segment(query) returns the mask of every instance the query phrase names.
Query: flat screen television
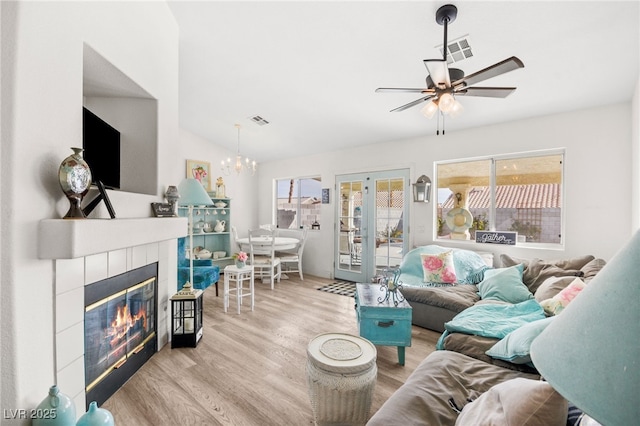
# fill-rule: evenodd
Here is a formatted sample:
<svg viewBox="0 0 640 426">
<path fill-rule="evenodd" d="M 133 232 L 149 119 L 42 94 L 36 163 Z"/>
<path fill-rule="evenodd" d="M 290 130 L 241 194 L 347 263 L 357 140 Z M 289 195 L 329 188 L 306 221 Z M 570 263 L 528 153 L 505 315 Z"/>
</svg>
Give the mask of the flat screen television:
<svg viewBox="0 0 640 426">
<path fill-rule="evenodd" d="M 83 156 L 91 170 L 93 184 L 100 180 L 106 188 L 113 189 L 120 189 L 120 132 L 107 123 L 85 107 L 83 107 L 83 147 L 84 151 Z"/>
</svg>

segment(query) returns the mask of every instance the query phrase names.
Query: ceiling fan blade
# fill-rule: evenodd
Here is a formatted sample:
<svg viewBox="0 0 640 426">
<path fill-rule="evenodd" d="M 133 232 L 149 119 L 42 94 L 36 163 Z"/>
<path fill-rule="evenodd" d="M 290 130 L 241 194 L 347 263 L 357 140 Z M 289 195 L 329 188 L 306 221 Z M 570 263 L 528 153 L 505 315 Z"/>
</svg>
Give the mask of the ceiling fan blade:
<svg viewBox="0 0 640 426">
<path fill-rule="evenodd" d="M 454 92 L 455 95 L 468 96 L 486 97 L 497 98 L 504 98 L 512 93 L 517 89 L 514 87 L 468 87 Z"/>
<path fill-rule="evenodd" d="M 402 92 L 407 93 L 426 93 L 435 92 L 431 89 L 425 88 L 379 88 L 374 91 L 377 93 L 398 93 Z"/>
<path fill-rule="evenodd" d="M 434 95 L 430 95 L 426 96 L 416 100 L 409 103 L 396 108 L 390 111 L 391 112 L 400 112 L 417 105 L 430 99 L 434 97 Z"/>
<path fill-rule="evenodd" d="M 521 60 L 516 57 L 511 57 L 507 59 L 490 66 L 484 69 L 469 75 L 454 82 L 452 86 L 456 87 L 462 84 L 470 86 L 487 79 L 492 78 L 519 68 L 524 68 L 524 65 Z"/>
<path fill-rule="evenodd" d="M 449 73 L 448 66 L 446 61 L 442 59 L 427 59 L 422 61 L 427 69 L 431 78 L 434 83 L 436 87 L 441 87 L 443 84 L 445 88 L 451 87 L 450 75 Z"/>
</svg>

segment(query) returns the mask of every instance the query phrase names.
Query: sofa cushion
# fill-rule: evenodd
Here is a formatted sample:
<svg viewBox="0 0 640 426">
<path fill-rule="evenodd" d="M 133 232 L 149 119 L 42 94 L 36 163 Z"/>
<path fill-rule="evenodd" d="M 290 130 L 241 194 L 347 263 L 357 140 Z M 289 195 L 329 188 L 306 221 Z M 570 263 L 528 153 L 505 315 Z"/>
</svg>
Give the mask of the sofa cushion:
<svg viewBox="0 0 640 426">
<path fill-rule="evenodd" d="M 518 425 L 525 426 L 529 425 L 564 426 L 567 420 L 568 402 L 546 382 L 539 380 L 533 380 L 525 378 L 515 378 L 496 385 L 483 394 L 476 400 L 466 405 L 456 420 L 455 425 Z"/>
<path fill-rule="evenodd" d="M 531 342 L 543 331 L 555 317 L 544 318 L 524 325 L 510 333 L 485 352 L 486 354 L 494 358 L 500 359 L 518 364 L 531 363 L 530 350 Z"/>
<path fill-rule="evenodd" d="M 481 299 L 485 300 L 489 299 L 502 301 L 512 303 L 519 303 L 534 297 L 522 281 L 523 264 L 518 264 L 511 267 L 487 270 L 484 275 L 484 280 L 477 286 Z"/>
<path fill-rule="evenodd" d="M 540 303 L 547 315 L 557 315 L 584 289 L 585 285 L 583 281 L 579 278 L 574 278 L 573 281 L 556 295 L 550 299 L 545 300 Z"/>
<path fill-rule="evenodd" d="M 372 416 L 366 425 L 370 426 L 407 425 L 453 425 L 458 415 L 452 408 L 452 404 L 462 408 L 467 400 L 476 398 L 494 385 L 516 377 L 525 377 L 536 380 L 539 376 L 509 370 L 480 361 L 455 352 L 437 351 L 428 355 L 411 374 L 404 383 Z"/>
<path fill-rule="evenodd" d="M 606 262 L 602 259 L 596 258 L 598 259 L 594 259 L 581 268 L 583 282 L 587 283 L 605 266 Z"/>
<path fill-rule="evenodd" d="M 421 261 L 423 269 L 424 282 L 429 283 L 443 283 L 452 284 L 456 282 L 456 276 L 453 258 L 453 252 L 451 250 L 436 254 L 421 254 Z"/>
<path fill-rule="evenodd" d="M 551 277 L 545 280 L 538 288 L 535 293 L 535 299 L 539 302 L 550 299 L 556 295 L 570 284 L 576 278 L 572 276 L 566 277 Z"/>
<path fill-rule="evenodd" d="M 400 266 L 401 272 L 399 279 L 402 284 L 406 286 L 423 287 L 437 285 L 437 283 L 425 283 L 422 263 L 421 254 L 436 254 L 451 250 L 453 253 L 454 268 L 456 273 L 456 284 L 476 284 L 482 280 L 482 273 L 485 269 L 489 269 L 483 258 L 475 252 L 468 250 L 452 248 L 454 249 L 449 249 L 436 245 L 429 245 L 418 247 L 410 251 L 404 256 Z"/>
<path fill-rule="evenodd" d="M 469 307 L 474 305 L 480 299 L 477 293 L 477 287 L 474 285 L 461 285 L 457 286 L 435 287 L 404 287 L 400 290 L 402 294 L 410 303 L 414 302 L 427 305 L 436 306 L 450 310 L 454 312 L 460 312 Z"/>
<path fill-rule="evenodd" d="M 501 254 L 500 259 L 503 267 L 513 266 L 523 262 L 524 265 L 523 282 L 534 295 L 538 287 L 547 279 L 553 276 L 583 276 L 584 272 L 580 270 L 591 261 L 595 259 L 594 256 L 588 255 L 565 260 L 553 260 L 549 261 L 536 258 L 530 259 L 520 259 L 511 257 L 505 254 Z"/>
</svg>

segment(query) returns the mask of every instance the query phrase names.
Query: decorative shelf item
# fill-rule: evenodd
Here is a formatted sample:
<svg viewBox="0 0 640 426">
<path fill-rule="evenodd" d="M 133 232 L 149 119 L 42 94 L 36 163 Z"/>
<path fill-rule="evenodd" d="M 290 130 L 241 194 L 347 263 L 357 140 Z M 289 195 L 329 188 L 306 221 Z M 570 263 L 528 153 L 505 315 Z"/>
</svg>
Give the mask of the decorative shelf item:
<svg viewBox="0 0 640 426">
<path fill-rule="evenodd" d="M 87 193 L 91 184 L 92 178 L 89 166 L 85 161 L 82 156 L 83 149 L 72 147 L 73 153 L 62 161 L 58 174 L 60 186 L 70 203 L 70 207 L 63 219 L 67 219 L 71 218 L 76 219 L 86 217 L 81 208 L 82 199 Z"/>
</svg>

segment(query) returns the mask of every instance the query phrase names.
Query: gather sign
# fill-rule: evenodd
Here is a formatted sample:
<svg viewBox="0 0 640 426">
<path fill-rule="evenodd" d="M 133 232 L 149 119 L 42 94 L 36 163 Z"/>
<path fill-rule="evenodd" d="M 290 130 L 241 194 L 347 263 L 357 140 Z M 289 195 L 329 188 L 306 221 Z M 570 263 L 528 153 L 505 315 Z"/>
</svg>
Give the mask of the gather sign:
<svg viewBox="0 0 640 426">
<path fill-rule="evenodd" d="M 477 243 L 499 244 L 508 245 L 515 245 L 517 240 L 517 232 L 505 231 L 476 231 L 475 235 L 475 239 Z"/>
</svg>

